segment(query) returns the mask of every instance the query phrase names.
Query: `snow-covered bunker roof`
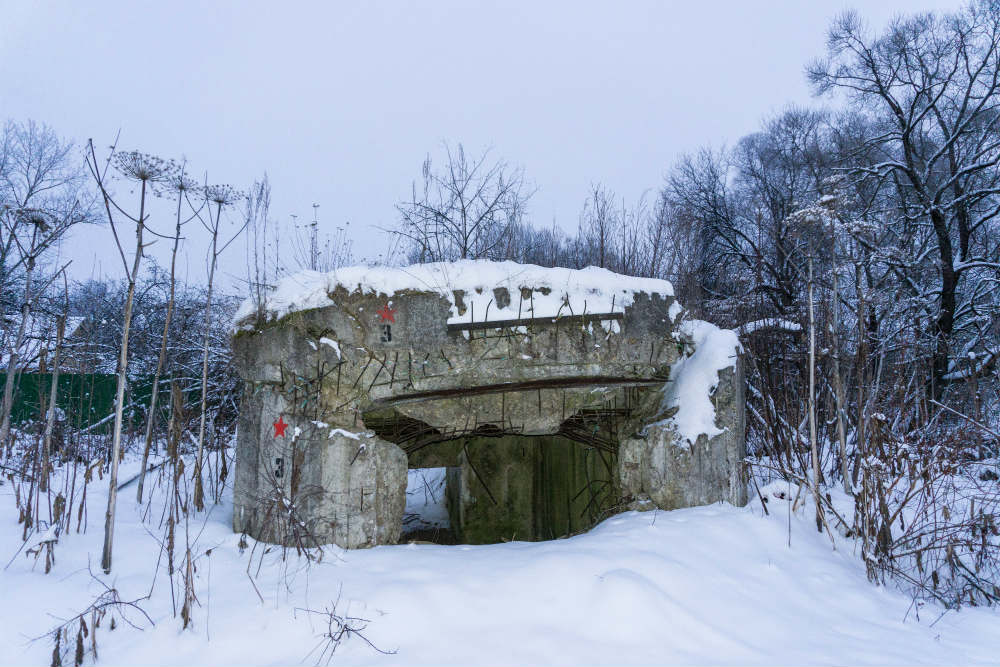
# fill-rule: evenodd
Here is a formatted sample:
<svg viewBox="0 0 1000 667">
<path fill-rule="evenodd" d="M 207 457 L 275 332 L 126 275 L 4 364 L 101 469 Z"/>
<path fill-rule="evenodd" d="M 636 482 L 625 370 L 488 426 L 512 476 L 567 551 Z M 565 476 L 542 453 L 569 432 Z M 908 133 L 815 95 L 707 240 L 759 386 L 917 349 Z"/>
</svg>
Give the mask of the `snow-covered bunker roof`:
<svg viewBox="0 0 1000 667">
<path fill-rule="evenodd" d="M 508 320 L 520 317 L 554 317 L 562 315 L 593 313 L 622 313 L 638 293 L 673 297 L 673 286 L 666 280 L 625 276 L 597 267 L 581 269 L 549 268 L 509 261 L 461 260 L 462 261 L 419 264 L 404 267 L 360 266 L 345 267 L 328 273 L 305 271 L 286 277 L 266 295 L 263 311 L 267 320 L 279 319 L 293 312 L 334 305 L 333 294 L 341 287 L 351 294 L 362 293 L 384 294 L 389 297 L 398 292 L 409 291 L 439 293 L 452 305 L 448 323 L 458 323 L 469 317 L 467 310 L 474 312 L 476 321 Z M 252 327 L 257 306 L 253 299 L 246 299 L 235 316 L 236 329 Z M 510 296 L 509 303 L 497 303 L 493 289 L 506 288 Z M 520 299 L 521 289 L 533 290 L 529 301 Z M 456 291 L 462 294 L 462 308 L 456 305 Z"/>
</svg>

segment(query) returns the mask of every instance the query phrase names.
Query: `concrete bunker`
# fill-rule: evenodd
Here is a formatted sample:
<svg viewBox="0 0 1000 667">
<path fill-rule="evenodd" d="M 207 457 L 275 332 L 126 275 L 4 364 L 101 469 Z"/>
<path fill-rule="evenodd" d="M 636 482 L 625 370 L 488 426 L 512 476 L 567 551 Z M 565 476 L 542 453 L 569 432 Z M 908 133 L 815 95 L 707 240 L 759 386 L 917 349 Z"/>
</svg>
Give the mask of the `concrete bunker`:
<svg viewBox="0 0 1000 667">
<path fill-rule="evenodd" d="M 305 273 L 285 279 L 263 304 L 245 303 L 234 324 L 233 347 L 245 387 L 240 414 L 234 496 L 234 529 L 265 541 L 293 545 L 333 543 L 350 548 L 396 543 L 400 536 L 408 468 L 447 467 L 447 511 L 458 541 L 466 543 L 551 539 L 584 530 L 621 509 L 675 508 L 721 501 L 746 503 L 743 381 L 735 334 L 686 318 L 667 281 L 625 277 L 602 269 L 550 269 L 507 262 L 466 261 L 395 268 L 352 267 L 328 274 Z"/>
</svg>

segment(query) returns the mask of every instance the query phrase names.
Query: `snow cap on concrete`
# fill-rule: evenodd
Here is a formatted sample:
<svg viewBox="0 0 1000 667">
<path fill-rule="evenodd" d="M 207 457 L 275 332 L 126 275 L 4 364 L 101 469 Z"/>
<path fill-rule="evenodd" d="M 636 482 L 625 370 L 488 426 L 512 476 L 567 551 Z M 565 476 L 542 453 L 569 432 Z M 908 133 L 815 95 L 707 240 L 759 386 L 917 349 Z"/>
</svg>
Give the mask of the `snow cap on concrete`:
<svg viewBox="0 0 1000 667">
<path fill-rule="evenodd" d="M 623 312 L 637 293 L 656 294 L 666 297 L 674 295 L 672 284 L 664 280 L 626 276 L 593 266 L 583 269 L 549 268 L 509 261 L 463 260 L 397 267 L 381 266 L 355 266 L 342 268 L 328 273 L 305 271 L 286 277 L 266 295 L 263 311 L 268 320 L 279 319 L 293 312 L 335 305 L 330 296 L 339 286 L 351 293 L 374 293 L 389 296 L 403 290 L 439 293 L 452 304 L 449 323 L 460 322 L 470 317 L 469 313 L 460 314 L 455 304 L 455 291 L 462 291 L 465 308 L 474 312 L 476 321 L 484 321 L 590 313 Z M 252 298 L 242 304 L 235 317 L 236 328 L 246 328 L 257 309 Z M 493 293 L 494 288 L 508 288 L 510 302 L 499 308 Z M 520 288 L 535 290 L 530 299 L 521 301 Z"/>
<path fill-rule="evenodd" d="M 679 435 L 677 444 L 682 447 L 690 447 L 702 433 L 711 438 L 723 432 L 716 424 L 716 414 L 712 399 L 719 382 L 719 371 L 735 365 L 741 348 L 737 334 L 734 330 L 722 329 L 708 322 L 697 320 L 688 320 L 681 323 L 680 330 L 694 341 L 694 353 L 680 358 L 671 368 L 671 381 L 664 396 L 664 410 L 677 408 L 677 412 L 667 420 L 675 427 Z"/>
</svg>

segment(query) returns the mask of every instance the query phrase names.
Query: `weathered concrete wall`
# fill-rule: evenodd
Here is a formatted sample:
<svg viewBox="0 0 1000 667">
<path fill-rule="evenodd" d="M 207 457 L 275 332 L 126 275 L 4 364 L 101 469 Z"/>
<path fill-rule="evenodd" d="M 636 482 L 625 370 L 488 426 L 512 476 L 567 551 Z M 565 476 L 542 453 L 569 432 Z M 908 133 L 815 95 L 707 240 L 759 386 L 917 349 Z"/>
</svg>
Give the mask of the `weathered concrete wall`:
<svg viewBox="0 0 1000 667">
<path fill-rule="evenodd" d="M 355 433 L 328 423 L 292 419 L 293 410 L 284 393 L 261 383 L 255 387 L 248 385 L 242 404 L 234 497 L 234 529 L 269 542 L 303 546 L 330 543 L 352 548 L 394 543 L 400 535 L 407 479 L 407 461 L 405 453 L 396 445 L 371 435 Z M 287 416 L 292 420 L 282 436 L 274 437 L 274 423 Z"/>
<path fill-rule="evenodd" d="M 745 412 L 745 383 L 741 363 L 719 372 L 719 384 L 712 398 L 716 411 L 716 423 L 725 427 L 723 432 L 711 438 L 703 434 L 692 444 L 681 441 L 670 422 L 661 422 L 650 425 L 643 435 L 624 439 L 619 450 L 619 467 L 622 491 L 633 509 L 674 509 L 725 501 L 741 507 L 747 503 L 747 483 L 743 461 L 746 457 L 744 416 Z"/>
<path fill-rule="evenodd" d="M 407 291 L 390 295 L 352 292 L 338 286 L 329 296 L 335 305 L 297 312 L 234 336 L 233 348 L 246 388 L 241 409 L 234 497 L 234 528 L 266 541 L 282 543 L 333 542 L 349 548 L 393 543 L 398 539 L 404 504 L 407 466 L 449 466 L 449 497 L 454 529 L 468 542 L 548 538 L 587 529 L 600 513 L 627 502 L 666 509 L 721 500 L 744 504 L 742 374 L 724 370 L 714 400 L 724 433 L 686 448 L 675 445 L 672 431 L 662 424 L 664 390 L 673 365 L 694 343 L 675 328 L 680 314 L 671 297 L 638 293 L 623 311 L 499 323 L 477 321 L 469 311 L 470 324 L 448 324 L 451 302 L 439 293 Z M 518 294 L 494 290 L 495 303 L 530 302 L 534 291 L 526 287 Z"/>
<path fill-rule="evenodd" d="M 447 498 L 453 531 L 460 543 L 483 544 L 517 540 L 545 540 L 585 531 L 606 515 L 620 499 L 615 455 L 559 436 L 504 436 L 497 438 L 471 438 L 466 440 L 454 467 L 448 469 Z"/>
<path fill-rule="evenodd" d="M 514 391 L 522 391 L 524 383 L 534 383 L 542 390 L 572 381 L 585 388 L 626 384 L 654 387 L 663 384 L 683 342 L 675 332 L 669 312 L 674 299 L 637 295 L 634 306 L 626 310 L 623 319 L 581 323 L 568 316 L 552 324 L 540 321 L 535 325 L 489 330 L 447 331 L 448 302 L 439 296 L 419 293 L 396 295 L 347 294 L 337 294 L 338 306 L 297 312 L 260 330 L 235 334 L 232 344 L 244 379 L 259 382 L 284 382 L 291 375 L 308 378 L 323 374 L 323 391 L 335 393 L 341 405 L 366 411 L 390 406 L 419 415 L 426 410 L 454 410 L 449 416 L 441 412 L 441 419 L 465 421 L 469 406 L 448 401 L 426 408 L 428 395 L 458 400 L 477 394 L 469 389 L 495 393 L 506 384 Z M 523 410 L 526 432 L 548 432 L 552 424 L 532 421 L 539 413 L 552 413 L 544 408 L 533 415 Z M 378 311 L 392 303 L 392 323 L 379 321 Z M 392 327 L 392 340 L 381 341 L 383 325 Z M 337 341 L 340 351 L 322 343 L 322 339 Z M 659 329 L 650 334 L 648 316 Z M 484 414 L 483 418 L 494 422 L 500 415 Z M 492 400 L 474 407 L 493 408 Z M 605 327 L 618 327 L 621 333 L 609 333 Z M 643 318 L 633 313 L 633 309 L 641 310 Z M 325 374 L 336 367 L 336 375 Z"/>
</svg>

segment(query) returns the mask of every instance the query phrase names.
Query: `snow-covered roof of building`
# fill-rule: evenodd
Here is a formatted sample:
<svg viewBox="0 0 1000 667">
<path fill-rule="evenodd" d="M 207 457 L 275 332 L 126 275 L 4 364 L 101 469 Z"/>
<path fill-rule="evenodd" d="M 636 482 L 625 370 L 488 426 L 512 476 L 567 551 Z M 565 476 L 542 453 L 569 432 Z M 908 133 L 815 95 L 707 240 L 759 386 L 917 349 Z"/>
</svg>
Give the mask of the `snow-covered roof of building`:
<svg viewBox="0 0 1000 667">
<path fill-rule="evenodd" d="M 404 267 L 362 266 L 345 267 L 328 273 L 305 271 L 285 278 L 265 296 L 264 312 L 268 320 L 281 318 L 293 312 L 335 305 L 330 296 L 339 286 L 351 293 L 371 293 L 389 296 L 401 291 L 435 292 L 446 298 L 452 306 L 449 323 L 461 321 L 453 293 L 462 290 L 464 306 L 475 311 L 477 320 L 505 320 L 520 317 L 552 317 L 569 314 L 622 312 L 638 293 L 673 296 L 673 286 L 666 280 L 625 276 L 595 266 L 583 269 L 549 268 L 509 261 L 463 260 L 462 261 L 419 264 Z M 234 317 L 237 328 L 252 326 L 250 319 L 258 312 L 253 298 L 244 301 Z M 498 287 L 508 288 L 511 303 L 502 308 L 497 305 L 493 292 Z M 529 288 L 535 290 L 530 304 L 520 302 L 520 288 Z M 537 291 L 544 288 L 551 290 L 546 294 Z"/>
</svg>

